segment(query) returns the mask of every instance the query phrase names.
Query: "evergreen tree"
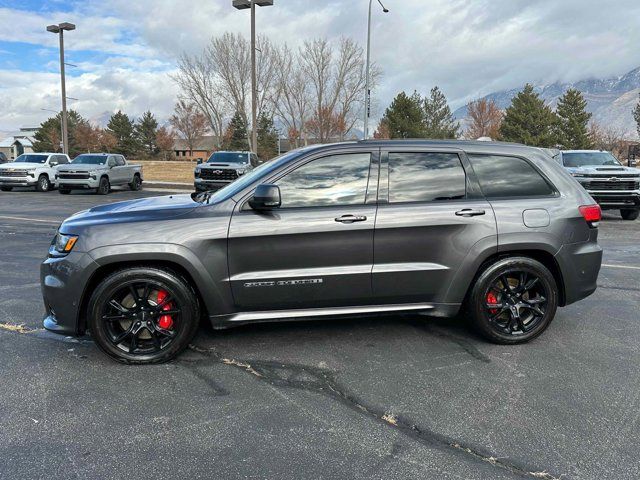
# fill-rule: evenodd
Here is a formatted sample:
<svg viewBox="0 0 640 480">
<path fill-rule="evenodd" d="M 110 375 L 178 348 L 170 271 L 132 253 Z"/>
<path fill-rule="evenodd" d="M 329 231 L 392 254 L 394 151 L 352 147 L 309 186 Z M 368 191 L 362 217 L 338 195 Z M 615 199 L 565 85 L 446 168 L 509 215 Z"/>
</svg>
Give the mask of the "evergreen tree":
<svg viewBox="0 0 640 480">
<path fill-rule="evenodd" d="M 500 140 L 521 143 L 526 145 L 549 148 L 556 146 L 557 142 L 556 126 L 558 117 L 553 112 L 535 92 L 532 85 L 527 84 L 524 89 L 513 98 L 511 105 L 507 108 L 505 116 L 500 129 Z"/>
<path fill-rule="evenodd" d="M 637 130 L 639 137 L 640 135 L 640 100 L 633 111 L 633 115 L 637 125 Z"/>
<path fill-rule="evenodd" d="M 107 128 L 107 131 L 115 137 L 117 141 L 115 150 L 113 152 L 122 154 L 126 156 L 133 156 L 139 151 L 139 144 L 135 134 L 135 126 L 133 120 L 121 111 L 119 111 L 110 117 Z"/>
<path fill-rule="evenodd" d="M 34 151 L 39 152 L 62 152 L 61 146 L 62 138 L 61 130 L 62 118 L 62 113 L 58 113 L 55 117 L 51 117 L 41 124 L 39 129 L 34 135 L 35 141 L 33 145 Z M 69 110 L 67 119 L 69 146 L 69 154 L 71 158 L 85 152 L 76 140 L 76 131 L 79 125 L 88 126 L 88 121 L 81 116 L 76 110 Z"/>
<path fill-rule="evenodd" d="M 410 97 L 404 92 L 400 92 L 394 99 L 391 104 L 386 110 L 381 122 L 386 126 L 386 132 L 391 139 L 398 138 L 404 139 L 409 138 L 424 138 L 422 99 L 420 95 L 415 91 Z"/>
<path fill-rule="evenodd" d="M 137 141 L 146 155 L 151 156 L 158 154 L 158 148 L 156 140 L 158 127 L 158 123 L 154 116 L 150 111 L 146 111 L 138 121 L 135 126 L 135 133 Z"/>
<path fill-rule="evenodd" d="M 278 133 L 274 125 L 273 118 L 263 112 L 258 119 L 258 129 L 257 133 L 258 139 L 258 152 L 256 152 L 261 161 L 265 161 L 277 156 L 278 150 Z"/>
<path fill-rule="evenodd" d="M 223 142 L 223 149 L 230 150 L 245 151 L 249 149 L 248 136 L 248 128 L 243 116 L 240 112 L 236 112 L 232 118 L 227 128 Z"/>
<path fill-rule="evenodd" d="M 556 112 L 559 120 L 557 124 L 559 142 L 565 149 L 593 149 L 593 143 L 589 134 L 588 125 L 593 114 L 586 112 L 587 103 L 580 91 L 574 89 L 570 89 L 560 98 Z"/>
<path fill-rule="evenodd" d="M 424 115 L 424 135 L 427 138 L 440 139 L 454 139 L 458 137 L 460 127 L 453 117 L 452 113 L 445 96 L 437 86 L 431 90 L 429 97 L 424 99 L 423 103 Z"/>
</svg>

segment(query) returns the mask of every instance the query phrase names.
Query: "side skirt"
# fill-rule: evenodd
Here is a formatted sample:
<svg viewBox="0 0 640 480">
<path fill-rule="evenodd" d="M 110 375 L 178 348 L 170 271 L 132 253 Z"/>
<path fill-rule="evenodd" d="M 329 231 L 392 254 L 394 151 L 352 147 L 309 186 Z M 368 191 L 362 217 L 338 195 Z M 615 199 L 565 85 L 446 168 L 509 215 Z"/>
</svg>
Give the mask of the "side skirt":
<svg viewBox="0 0 640 480">
<path fill-rule="evenodd" d="M 214 315 L 209 317 L 214 329 L 224 329 L 243 324 L 277 322 L 308 320 L 316 320 L 328 317 L 347 317 L 377 314 L 386 314 L 414 312 L 435 317 L 454 317 L 459 311 L 462 304 L 445 304 L 413 303 L 410 304 L 374 305 L 346 307 L 337 307 L 302 309 L 245 312 L 223 315 Z"/>
</svg>

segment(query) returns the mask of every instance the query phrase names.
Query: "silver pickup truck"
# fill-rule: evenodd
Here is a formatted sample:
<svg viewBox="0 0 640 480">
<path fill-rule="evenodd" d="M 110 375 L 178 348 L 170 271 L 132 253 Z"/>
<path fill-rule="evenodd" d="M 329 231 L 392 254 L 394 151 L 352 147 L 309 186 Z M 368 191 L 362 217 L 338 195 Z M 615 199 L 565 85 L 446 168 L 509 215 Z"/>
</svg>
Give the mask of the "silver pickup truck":
<svg viewBox="0 0 640 480">
<path fill-rule="evenodd" d="M 59 192 L 63 194 L 69 194 L 71 190 L 84 190 L 91 189 L 102 195 L 108 194 L 112 186 L 129 186 L 132 191 L 141 190 L 143 178 L 141 165 L 128 164 L 123 155 L 113 154 L 82 154 L 75 158 L 70 164 L 59 167 L 56 176 Z"/>
</svg>

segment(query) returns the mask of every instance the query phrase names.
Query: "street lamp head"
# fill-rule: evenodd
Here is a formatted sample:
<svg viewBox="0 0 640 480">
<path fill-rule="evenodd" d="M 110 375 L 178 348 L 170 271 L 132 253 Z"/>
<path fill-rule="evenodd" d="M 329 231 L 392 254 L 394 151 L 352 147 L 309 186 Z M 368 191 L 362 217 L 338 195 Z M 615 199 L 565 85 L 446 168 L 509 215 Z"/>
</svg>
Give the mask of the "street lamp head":
<svg viewBox="0 0 640 480">
<path fill-rule="evenodd" d="M 71 31 L 76 29 L 76 25 L 68 22 L 64 22 L 59 24 L 59 27 L 63 30 Z"/>
<path fill-rule="evenodd" d="M 233 0 L 232 5 L 235 8 L 240 10 L 247 9 L 251 8 L 251 0 Z M 273 0 L 254 0 L 255 5 L 262 7 L 267 6 L 273 6 L 274 3 Z"/>
<path fill-rule="evenodd" d="M 50 25 L 46 27 L 47 32 L 58 33 L 60 32 L 60 27 L 59 29 L 58 25 Z"/>
<path fill-rule="evenodd" d="M 383 12 L 385 13 L 389 13 L 389 9 L 386 8 L 384 4 L 383 4 L 381 0 L 378 0 L 378 2 L 381 6 L 383 8 Z"/>
</svg>

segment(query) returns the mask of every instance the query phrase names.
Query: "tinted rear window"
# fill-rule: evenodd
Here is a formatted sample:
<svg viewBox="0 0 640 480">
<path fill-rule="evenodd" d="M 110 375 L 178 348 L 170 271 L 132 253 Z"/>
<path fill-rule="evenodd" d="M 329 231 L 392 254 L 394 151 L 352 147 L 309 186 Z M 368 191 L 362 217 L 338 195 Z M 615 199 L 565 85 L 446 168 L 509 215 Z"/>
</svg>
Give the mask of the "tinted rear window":
<svg viewBox="0 0 640 480">
<path fill-rule="evenodd" d="M 466 193 L 466 178 L 464 170 L 457 154 L 420 152 L 414 153 L 389 153 L 389 203 L 441 201 L 452 200 L 464 198 Z"/>
<path fill-rule="evenodd" d="M 545 196 L 554 195 L 554 190 L 535 168 L 522 158 L 492 155 L 471 155 L 469 158 L 480 184 L 482 191 L 486 197 L 514 197 Z"/>
</svg>

